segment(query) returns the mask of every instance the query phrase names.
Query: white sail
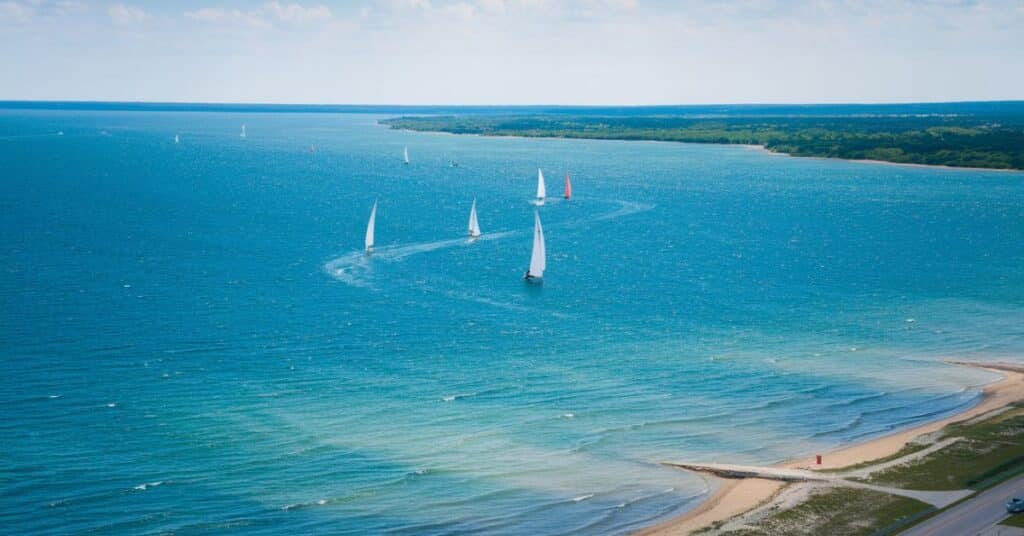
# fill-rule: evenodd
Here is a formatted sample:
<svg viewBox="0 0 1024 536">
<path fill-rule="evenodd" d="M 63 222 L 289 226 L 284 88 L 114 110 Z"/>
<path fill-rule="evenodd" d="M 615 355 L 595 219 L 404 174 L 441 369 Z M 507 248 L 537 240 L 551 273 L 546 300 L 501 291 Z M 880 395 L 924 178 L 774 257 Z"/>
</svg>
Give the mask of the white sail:
<svg viewBox="0 0 1024 536">
<path fill-rule="evenodd" d="M 526 275 L 531 278 L 542 278 L 544 270 L 546 269 L 546 252 L 543 231 L 539 214 L 535 211 L 535 226 L 533 246 L 529 269 Z"/>
<path fill-rule="evenodd" d="M 408 149 L 406 146 L 403 153 L 404 158 L 404 162 L 405 164 L 409 164 L 410 163 Z"/>
<path fill-rule="evenodd" d="M 244 123 L 241 127 L 241 131 L 240 136 L 242 138 L 246 138 L 247 136 L 246 130 L 246 126 Z"/>
<path fill-rule="evenodd" d="M 538 200 L 543 200 L 546 196 L 546 192 L 544 176 L 542 170 L 538 168 L 538 173 L 537 196 L 536 194 Z"/>
<path fill-rule="evenodd" d="M 478 221 L 476 207 L 476 200 L 474 199 L 473 201 L 469 218 L 468 228 L 468 232 L 470 237 L 479 237 L 481 234 L 481 232 Z"/>
<path fill-rule="evenodd" d="M 176 134 L 174 138 L 174 143 L 177 144 L 181 141 L 180 140 L 179 135 Z"/>
<path fill-rule="evenodd" d="M 372 208 L 367 227 L 365 238 L 365 249 L 368 251 L 372 250 L 374 243 L 375 219 L 377 204 L 376 199 Z"/>
</svg>

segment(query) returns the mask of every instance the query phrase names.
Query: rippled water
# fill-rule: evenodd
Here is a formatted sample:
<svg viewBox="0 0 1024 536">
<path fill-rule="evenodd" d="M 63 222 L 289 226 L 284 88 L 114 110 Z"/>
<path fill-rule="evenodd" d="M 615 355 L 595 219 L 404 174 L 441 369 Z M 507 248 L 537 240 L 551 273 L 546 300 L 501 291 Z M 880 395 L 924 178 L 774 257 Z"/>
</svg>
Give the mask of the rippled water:
<svg viewBox="0 0 1024 536">
<path fill-rule="evenodd" d="M 492 139 L 389 131 L 368 115 L 0 111 L 0 256 L 4 271 L 0 283 L 0 525 L 16 532 L 335 532 L 563 534 L 625 532 L 691 506 L 708 490 L 702 479 L 657 465 L 667 459 L 773 462 L 937 417 L 974 403 L 989 374 L 940 364 L 943 357 L 1016 359 L 1024 341 L 1024 174 L 914 168 L 782 157 L 743 147 L 563 140 Z M 550 258 L 543 288 L 527 287 L 520 278 L 529 259 L 536 167 L 545 169 L 551 193 L 571 171 L 576 198 L 540 206 Z M 378 198 L 377 252 L 369 258 L 360 253 L 366 217 Z M 475 196 L 485 237 L 473 244 L 463 238 L 470 203 Z M 400 164 L 407 144 L 413 163 Z"/>
</svg>

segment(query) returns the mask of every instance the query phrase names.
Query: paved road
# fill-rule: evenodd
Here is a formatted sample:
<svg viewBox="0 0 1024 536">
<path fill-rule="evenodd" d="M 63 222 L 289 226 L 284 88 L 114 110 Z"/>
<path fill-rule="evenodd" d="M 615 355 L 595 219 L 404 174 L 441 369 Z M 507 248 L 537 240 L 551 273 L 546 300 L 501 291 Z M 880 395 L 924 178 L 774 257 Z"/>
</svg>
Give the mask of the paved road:
<svg viewBox="0 0 1024 536">
<path fill-rule="evenodd" d="M 1012 496 L 1024 496 L 1024 476 L 1020 476 L 988 490 L 902 533 L 903 536 L 973 536 L 998 522 L 1006 516 L 1005 504 Z"/>
</svg>

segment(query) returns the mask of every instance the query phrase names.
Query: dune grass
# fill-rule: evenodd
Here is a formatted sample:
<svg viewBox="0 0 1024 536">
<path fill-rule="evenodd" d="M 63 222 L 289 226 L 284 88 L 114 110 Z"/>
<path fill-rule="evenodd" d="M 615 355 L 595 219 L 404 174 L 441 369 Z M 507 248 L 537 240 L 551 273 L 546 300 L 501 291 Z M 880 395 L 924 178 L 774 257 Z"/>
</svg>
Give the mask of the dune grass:
<svg viewBox="0 0 1024 536">
<path fill-rule="evenodd" d="M 950 425 L 943 430 L 943 437 L 958 437 L 963 438 L 947 447 L 915 461 L 872 474 L 869 481 L 876 484 L 912 489 L 929 490 L 984 489 L 1024 471 L 1024 409 L 1016 404 L 1013 409 L 990 419 L 975 423 Z"/>
<path fill-rule="evenodd" d="M 932 509 L 929 505 L 912 499 L 894 496 L 876 491 L 848 488 L 831 488 L 815 492 L 806 500 L 797 506 L 771 515 L 748 527 L 722 533 L 731 536 L 820 535 L 824 534 L 838 536 L 873 535 L 919 517 Z"/>
</svg>

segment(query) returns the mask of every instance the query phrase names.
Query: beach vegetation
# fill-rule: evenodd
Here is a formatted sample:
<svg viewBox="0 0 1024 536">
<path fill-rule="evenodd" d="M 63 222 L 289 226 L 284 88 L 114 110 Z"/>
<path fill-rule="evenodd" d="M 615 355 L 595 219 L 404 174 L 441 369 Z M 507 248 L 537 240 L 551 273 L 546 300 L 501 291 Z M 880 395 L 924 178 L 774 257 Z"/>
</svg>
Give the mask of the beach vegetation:
<svg viewBox="0 0 1024 536">
<path fill-rule="evenodd" d="M 1024 528 L 1024 513 L 1019 513 L 1011 516 L 1000 522 L 1000 524 L 1010 526 L 1016 527 L 1020 527 Z"/>
<path fill-rule="evenodd" d="M 916 519 L 933 509 L 931 506 L 916 500 L 875 491 L 852 488 L 822 488 L 812 492 L 808 498 L 794 507 L 779 511 L 737 530 L 726 530 L 720 534 L 731 536 L 821 535 L 848 536 L 862 535 L 867 536 L 882 533 Z"/>
<path fill-rule="evenodd" d="M 1015 113 L 1005 117 L 963 114 L 838 116 L 832 115 L 726 115 L 721 117 L 654 115 L 618 115 L 614 116 L 553 114 L 503 115 L 476 114 L 431 116 L 410 116 L 387 119 L 381 122 L 398 129 L 498 136 L 544 137 L 759 145 L 776 152 L 804 156 L 883 161 L 896 163 L 1003 169 L 1024 169 L 1024 118 Z"/>
<path fill-rule="evenodd" d="M 890 468 L 871 475 L 870 483 L 910 489 L 929 490 L 984 489 L 1024 472 L 1024 408 L 1014 405 L 1010 410 L 987 420 L 949 425 L 943 429 L 941 438 L 961 438 L 949 446 L 916 460 Z"/>
</svg>

